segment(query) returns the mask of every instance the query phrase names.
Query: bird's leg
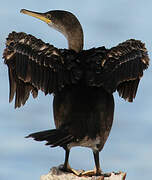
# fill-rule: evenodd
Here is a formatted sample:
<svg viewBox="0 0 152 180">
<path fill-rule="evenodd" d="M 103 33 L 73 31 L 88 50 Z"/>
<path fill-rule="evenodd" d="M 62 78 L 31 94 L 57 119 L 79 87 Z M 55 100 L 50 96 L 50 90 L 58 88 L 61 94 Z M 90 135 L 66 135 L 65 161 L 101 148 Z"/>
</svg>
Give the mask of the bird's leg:
<svg viewBox="0 0 152 180">
<path fill-rule="evenodd" d="M 102 175 L 101 171 L 102 172 L 100 167 L 99 156 L 99 151 L 94 151 L 93 154 L 94 154 L 95 168 L 94 170 L 84 171 L 86 172 L 81 173 L 81 176 L 98 176 Z"/>
<path fill-rule="evenodd" d="M 96 171 L 96 175 L 101 175 L 101 171 L 102 173 L 100 166 L 99 155 L 99 151 L 94 151 L 93 154 L 94 154 L 94 158 Z"/>
<path fill-rule="evenodd" d="M 68 161 L 69 161 L 69 153 L 70 153 L 69 149 L 66 149 L 65 152 L 65 160 L 64 165 L 63 165 L 66 171 L 70 171 L 68 170 L 71 169 Z"/>
<path fill-rule="evenodd" d="M 69 156 L 70 150 L 67 148 L 65 148 L 65 161 L 62 167 L 60 167 L 61 170 L 66 172 L 70 172 L 73 173 L 78 176 L 81 174 L 72 168 L 70 166 L 68 162 L 69 160 Z"/>
</svg>

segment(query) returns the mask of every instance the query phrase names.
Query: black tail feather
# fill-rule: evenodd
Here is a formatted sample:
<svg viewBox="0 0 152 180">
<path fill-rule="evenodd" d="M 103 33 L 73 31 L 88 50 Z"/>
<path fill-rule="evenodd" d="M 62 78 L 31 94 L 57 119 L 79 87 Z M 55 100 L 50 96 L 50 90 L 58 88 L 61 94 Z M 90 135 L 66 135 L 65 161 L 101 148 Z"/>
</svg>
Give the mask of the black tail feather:
<svg viewBox="0 0 152 180">
<path fill-rule="evenodd" d="M 73 136 L 69 135 L 68 136 L 63 138 L 64 139 L 61 139 L 53 144 L 52 146 L 51 144 L 51 147 L 62 146 L 64 146 L 68 144 L 74 140 Z M 49 145 L 49 143 L 45 144 L 48 145 Z"/>
<path fill-rule="evenodd" d="M 70 143 L 74 141 L 74 137 L 67 132 L 67 130 L 59 129 L 53 129 L 51 130 L 42 131 L 34 133 L 33 133 L 25 137 L 25 138 L 29 138 L 31 137 L 35 139 L 33 140 L 40 141 L 46 141 L 48 142 L 44 145 L 50 145 L 52 147 L 61 146 L 61 147 L 65 146 Z"/>
</svg>

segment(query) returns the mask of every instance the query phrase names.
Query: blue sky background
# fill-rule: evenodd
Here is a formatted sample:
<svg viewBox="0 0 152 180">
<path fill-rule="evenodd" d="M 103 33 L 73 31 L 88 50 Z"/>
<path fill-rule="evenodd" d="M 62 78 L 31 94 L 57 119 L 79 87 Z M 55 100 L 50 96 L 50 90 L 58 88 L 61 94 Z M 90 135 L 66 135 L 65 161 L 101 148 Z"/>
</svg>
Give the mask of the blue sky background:
<svg viewBox="0 0 152 180">
<path fill-rule="evenodd" d="M 19 13 L 21 8 L 37 11 L 44 12 L 55 9 L 61 9 L 73 12 L 79 19 L 83 27 L 85 39 L 84 49 L 88 49 L 92 47 L 105 46 L 109 48 L 116 45 L 121 42 L 131 38 L 139 39 L 145 42 L 151 59 L 152 41 L 152 11 L 152 0 L 141 0 L 119 0 L 115 1 L 107 0 L 97 0 L 93 1 L 85 0 L 81 1 L 61 0 L 52 1 L 50 0 L 41 1 L 31 0 L 22 1 L 16 0 L 6 0 L 1 2 L 0 11 L 0 55 L 2 58 L 2 53 L 5 46 L 5 39 L 10 32 L 14 30 L 18 32 L 21 31 L 29 33 L 50 43 L 57 47 L 62 48 L 68 47 L 64 36 L 49 27 L 44 23 L 38 20 Z M 40 175 L 47 173 L 52 166 L 56 166 L 62 163 L 64 159 L 64 151 L 60 148 L 52 149 L 30 139 L 23 138 L 30 133 L 54 127 L 52 109 L 52 96 L 44 96 L 41 92 L 36 100 L 30 99 L 26 105 L 20 109 L 14 110 L 14 103 L 8 104 L 8 82 L 7 69 L 1 58 L 0 65 L 0 120 L 0 179 L 3 180 L 13 179 L 18 180 L 25 180 L 30 179 L 35 180 L 40 179 Z M 104 172 L 119 171 L 123 171 L 127 172 L 127 179 L 132 180 L 136 179 L 141 180 L 151 178 L 152 164 L 152 139 L 152 122 L 151 118 L 152 114 L 152 98 L 151 94 L 152 82 L 151 78 L 152 74 L 150 65 L 141 81 L 135 101 L 131 104 L 118 97 L 117 93 L 114 94 L 115 98 L 115 114 L 113 127 L 109 138 L 103 150 L 100 154 L 100 159 L 101 167 Z M 73 148 L 71 153 L 70 160 L 71 166 L 78 169 L 90 169 L 94 167 L 94 163 L 91 150 L 84 148 Z"/>
</svg>

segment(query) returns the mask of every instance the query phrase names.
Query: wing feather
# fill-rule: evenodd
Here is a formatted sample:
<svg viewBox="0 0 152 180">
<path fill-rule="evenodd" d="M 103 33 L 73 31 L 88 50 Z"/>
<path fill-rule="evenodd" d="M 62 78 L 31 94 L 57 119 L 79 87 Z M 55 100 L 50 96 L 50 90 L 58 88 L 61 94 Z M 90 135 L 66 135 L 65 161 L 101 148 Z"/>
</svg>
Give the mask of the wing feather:
<svg viewBox="0 0 152 180">
<path fill-rule="evenodd" d="M 39 39 L 37 39 L 31 35 L 28 35 L 24 33 L 19 33 L 13 32 L 9 34 L 6 43 L 6 49 L 4 50 L 3 57 L 5 59 L 4 63 L 8 65 L 9 78 L 10 88 L 10 92 L 9 101 L 11 102 L 15 95 L 15 108 L 25 104 L 31 92 L 34 98 L 37 98 L 38 90 L 42 90 L 46 94 L 56 93 L 61 90 L 65 86 L 70 85 L 79 81 L 81 77 L 82 72 L 78 72 L 81 74 L 77 76 L 78 73 L 72 72 L 78 70 L 79 63 L 74 61 L 77 61 L 74 55 L 71 59 L 71 54 L 70 50 L 66 50 L 66 54 L 63 50 L 59 50 L 51 45 L 47 43 L 45 43 Z M 70 63 L 65 65 L 65 61 L 66 60 Z M 69 59 L 67 58 L 69 53 Z M 74 54 L 74 52 L 71 53 Z"/>
<path fill-rule="evenodd" d="M 105 49 L 105 47 L 95 48 L 77 53 L 73 51 L 64 49 L 60 50 L 51 45 L 24 33 L 19 33 L 13 32 L 9 34 L 6 43 L 6 48 L 4 51 L 3 56 L 8 67 L 10 89 L 9 102 L 11 102 L 15 95 L 15 108 L 25 104 L 31 92 L 34 98 L 36 98 L 38 94 L 38 90 L 42 90 L 46 95 L 60 91 L 66 86 L 78 83 L 80 80 L 84 82 L 84 85 L 98 87 L 103 87 L 107 92 L 112 93 L 117 90 L 120 96 L 121 97 L 130 102 L 135 98 L 139 82 L 143 75 L 143 71 L 148 68 L 149 62 L 147 51 L 144 44 L 140 41 L 131 39 L 122 43 L 117 46 L 110 49 Z"/>
<path fill-rule="evenodd" d="M 104 50 L 104 48 L 99 48 L 95 50 L 94 49 L 94 54 L 91 59 L 88 60 L 88 64 L 86 63 L 87 67 L 86 80 L 88 85 L 91 86 L 102 87 L 111 94 L 117 90 L 120 96 L 126 100 L 130 102 L 132 102 L 136 95 L 137 90 L 138 86 L 140 80 L 143 75 L 143 71 L 148 68 L 149 62 L 147 51 L 144 44 L 140 41 L 132 39 L 131 39 L 119 44 L 119 45 L 108 50 Z M 98 62 L 100 61 L 100 65 L 98 65 L 99 63 Z"/>
<path fill-rule="evenodd" d="M 108 73 L 103 75 L 105 76 L 107 81 L 109 81 L 108 86 L 107 86 L 105 81 L 103 84 L 108 90 L 109 91 L 113 92 L 117 90 L 120 96 L 126 100 L 130 102 L 132 102 L 136 95 L 137 90 L 138 86 L 140 80 L 143 75 L 143 71 L 148 68 L 149 62 L 147 51 L 143 43 L 139 41 L 131 39 L 125 42 L 118 45 L 118 46 L 111 49 L 109 51 L 107 54 L 108 59 L 107 60 L 107 65 L 108 67 L 108 63 L 114 63 L 114 66 Z M 105 65 L 106 67 L 106 62 Z"/>
<path fill-rule="evenodd" d="M 13 74 L 12 69 L 9 68 L 8 71 L 9 75 L 9 79 L 10 91 L 9 98 L 9 102 L 12 102 L 13 99 L 15 94 L 16 88 L 16 81 L 14 79 L 14 75 Z"/>
</svg>

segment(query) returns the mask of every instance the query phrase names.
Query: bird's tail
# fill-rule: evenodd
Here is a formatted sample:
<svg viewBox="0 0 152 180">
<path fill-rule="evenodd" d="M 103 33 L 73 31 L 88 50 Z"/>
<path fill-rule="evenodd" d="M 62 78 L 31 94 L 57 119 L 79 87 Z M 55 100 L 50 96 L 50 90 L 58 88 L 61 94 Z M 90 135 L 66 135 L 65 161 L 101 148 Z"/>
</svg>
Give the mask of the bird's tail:
<svg viewBox="0 0 152 180">
<path fill-rule="evenodd" d="M 34 133 L 31 134 L 25 137 L 27 138 L 31 137 L 35 139 L 33 140 L 40 141 L 46 141 L 48 142 L 44 145 L 50 145 L 52 147 L 60 146 L 63 147 L 70 143 L 74 141 L 74 137 L 67 132 L 67 130 L 59 129 L 54 129 L 50 130 L 47 130 Z"/>
</svg>

